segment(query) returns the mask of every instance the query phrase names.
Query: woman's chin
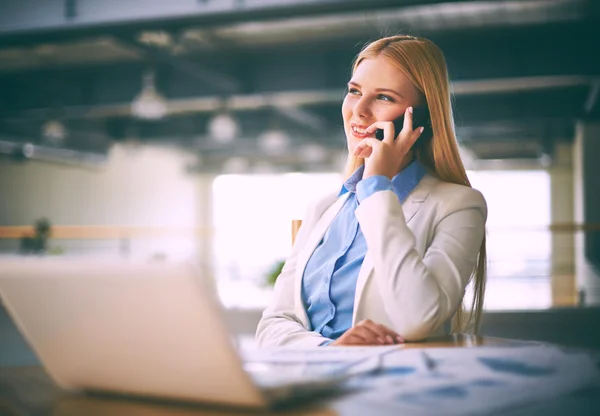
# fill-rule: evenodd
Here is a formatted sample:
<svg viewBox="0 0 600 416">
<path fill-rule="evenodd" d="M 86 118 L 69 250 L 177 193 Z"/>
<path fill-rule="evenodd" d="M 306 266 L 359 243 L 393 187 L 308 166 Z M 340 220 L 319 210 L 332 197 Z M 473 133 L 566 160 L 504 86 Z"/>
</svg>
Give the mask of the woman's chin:
<svg viewBox="0 0 600 416">
<path fill-rule="evenodd" d="M 352 137 L 348 139 L 348 150 L 351 156 L 352 155 L 353 155 L 354 150 L 356 147 L 360 142 L 360 140 L 354 137 Z"/>
</svg>

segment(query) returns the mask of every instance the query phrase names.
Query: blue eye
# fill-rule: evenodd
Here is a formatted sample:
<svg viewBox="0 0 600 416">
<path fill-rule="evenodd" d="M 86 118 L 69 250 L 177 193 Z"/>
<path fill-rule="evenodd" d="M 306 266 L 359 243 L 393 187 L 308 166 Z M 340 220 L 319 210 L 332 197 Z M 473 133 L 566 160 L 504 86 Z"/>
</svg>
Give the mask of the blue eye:
<svg viewBox="0 0 600 416">
<path fill-rule="evenodd" d="M 378 94 L 378 99 L 382 99 L 381 100 L 394 102 L 394 100 L 390 97 L 386 95 L 382 94 L 380 94 L 379 96 Z"/>
<path fill-rule="evenodd" d="M 351 94 L 356 95 L 361 93 L 355 88 L 349 88 L 348 90 L 348 94 Z"/>
</svg>

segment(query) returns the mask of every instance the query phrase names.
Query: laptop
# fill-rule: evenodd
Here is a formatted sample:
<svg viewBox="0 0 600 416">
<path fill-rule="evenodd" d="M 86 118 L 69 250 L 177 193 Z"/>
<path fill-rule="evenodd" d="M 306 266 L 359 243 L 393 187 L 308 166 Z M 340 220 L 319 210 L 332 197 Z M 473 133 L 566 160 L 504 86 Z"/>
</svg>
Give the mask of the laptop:
<svg viewBox="0 0 600 416">
<path fill-rule="evenodd" d="M 194 264 L 187 262 L 155 262 L 78 260 L 55 258 L 21 258 L 12 260 L 3 260 L 0 266 L 0 297 L 19 330 L 35 352 L 51 378 L 63 389 L 104 392 L 164 399 L 202 402 L 232 406 L 267 408 L 291 399 L 339 389 L 350 377 L 374 371 L 379 367 L 382 355 L 399 347 L 346 348 L 340 347 L 318 347 L 310 349 L 275 349 L 256 351 L 242 351 L 227 327 L 223 309 L 211 285 L 202 278 Z"/>
</svg>

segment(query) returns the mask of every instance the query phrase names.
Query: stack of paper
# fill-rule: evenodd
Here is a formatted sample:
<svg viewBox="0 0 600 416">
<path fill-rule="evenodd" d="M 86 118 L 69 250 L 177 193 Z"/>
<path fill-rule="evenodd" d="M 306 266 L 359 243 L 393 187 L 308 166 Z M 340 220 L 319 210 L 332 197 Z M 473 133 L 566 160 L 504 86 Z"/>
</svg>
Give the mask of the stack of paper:
<svg viewBox="0 0 600 416">
<path fill-rule="evenodd" d="M 362 377 L 353 383 L 363 392 L 345 396 L 335 401 L 333 407 L 341 415 L 454 414 L 459 415 L 480 414 L 491 414 L 519 408 L 569 394 L 591 383 L 599 377 L 598 367 L 593 357 L 586 353 L 564 350 L 552 346 L 538 345 L 523 347 L 484 347 L 478 348 L 405 350 L 384 355 L 381 369 L 376 376 Z"/>
</svg>

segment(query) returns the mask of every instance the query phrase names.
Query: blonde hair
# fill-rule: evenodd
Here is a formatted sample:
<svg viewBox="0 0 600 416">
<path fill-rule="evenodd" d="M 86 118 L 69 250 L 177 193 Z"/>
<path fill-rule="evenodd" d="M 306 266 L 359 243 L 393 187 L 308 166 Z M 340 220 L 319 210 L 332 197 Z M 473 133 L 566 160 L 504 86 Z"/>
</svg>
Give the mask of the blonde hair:
<svg viewBox="0 0 600 416">
<path fill-rule="evenodd" d="M 459 153 L 455 131 L 446 61 L 442 52 L 434 43 L 426 39 L 403 35 L 398 35 L 380 39 L 369 44 L 359 53 L 353 64 L 353 73 L 363 60 L 383 56 L 398 67 L 419 91 L 421 98 L 429 108 L 433 137 L 415 150 L 415 156 L 426 169 L 443 181 L 467 186 L 471 186 Z M 484 236 L 480 249 L 475 270 L 470 280 L 474 280 L 474 297 L 469 312 L 465 311 L 462 302 L 453 318 L 452 333 L 469 332 L 478 332 L 481 318 L 486 282 L 486 242 Z M 364 160 L 356 158 L 350 154 L 347 161 L 344 176 L 349 177 Z"/>
</svg>

